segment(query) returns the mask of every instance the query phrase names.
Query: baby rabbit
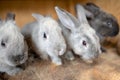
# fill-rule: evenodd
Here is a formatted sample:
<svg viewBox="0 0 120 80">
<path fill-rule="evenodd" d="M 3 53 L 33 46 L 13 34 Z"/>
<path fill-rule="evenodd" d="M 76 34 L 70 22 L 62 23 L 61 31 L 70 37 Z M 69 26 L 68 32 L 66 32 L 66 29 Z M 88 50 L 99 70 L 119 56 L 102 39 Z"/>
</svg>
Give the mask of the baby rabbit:
<svg viewBox="0 0 120 80">
<path fill-rule="evenodd" d="M 28 51 L 27 44 L 25 43 L 23 35 L 21 34 L 19 29 L 15 23 L 15 14 L 13 13 L 8 13 L 5 21 L 0 20 L 0 54 L 1 52 L 0 59 L 0 72 L 5 72 L 9 75 L 14 75 L 23 69 L 16 67 L 17 66 L 24 63 L 27 59 L 28 58 L 27 54 L 28 56 Z"/>
<path fill-rule="evenodd" d="M 119 26 L 117 21 L 115 17 L 111 14 L 104 12 L 103 10 L 93 3 L 86 3 L 88 4 L 84 5 L 85 12 L 87 17 L 87 19 L 92 28 L 94 28 L 97 33 L 97 34 L 99 37 L 101 42 L 105 41 L 104 40 L 104 38 L 108 37 L 112 37 L 117 35 L 119 32 Z M 80 12 L 81 14 L 79 7 L 80 9 L 79 4 L 77 4 L 76 7 L 75 7 L 78 19 L 80 19 L 80 15 L 81 17 Z"/>
<path fill-rule="evenodd" d="M 27 38 L 31 38 L 32 44 L 33 45 L 31 45 L 36 53 L 43 59 L 48 59 L 48 55 L 50 57 L 53 63 L 57 65 L 61 65 L 62 63 L 62 62 L 59 56 L 64 54 L 64 53 L 66 50 L 66 45 L 65 41 L 63 37 L 61 28 L 60 28 L 58 23 L 53 18 L 49 16 L 43 16 L 39 14 L 32 14 L 32 16 L 37 20 L 35 21 L 30 23 L 24 26 L 22 30 L 23 35 Z"/>
<path fill-rule="evenodd" d="M 75 59 L 74 58 L 74 56 L 70 54 L 72 54 L 72 51 L 76 54 L 82 57 L 83 60 L 87 62 L 92 63 L 94 58 L 95 58 L 101 53 L 99 39 L 94 30 L 95 29 L 92 29 L 88 23 L 85 15 L 84 10 L 82 6 L 80 6 L 79 11 L 80 9 L 79 13 L 80 11 L 79 22 L 76 18 L 66 11 L 58 7 L 55 7 L 56 12 L 61 23 L 60 22 L 61 26 L 62 30 L 63 30 L 63 34 L 67 43 L 67 50 L 66 55 L 68 55 L 67 59 L 68 57 L 71 60 Z"/>
</svg>

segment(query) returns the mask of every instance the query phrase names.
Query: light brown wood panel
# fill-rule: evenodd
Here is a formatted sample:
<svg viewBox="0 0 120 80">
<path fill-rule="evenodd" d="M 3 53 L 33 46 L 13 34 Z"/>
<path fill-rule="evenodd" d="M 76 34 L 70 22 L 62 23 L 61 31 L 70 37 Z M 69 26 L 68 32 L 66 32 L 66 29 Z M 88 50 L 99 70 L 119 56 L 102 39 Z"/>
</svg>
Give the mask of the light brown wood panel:
<svg viewBox="0 0 120 80">
<path fill-rule="evenodd" d="M 32 21 L 33 19 L 34 18 L 30 15 L 33 13 L 39 13 L 43 15 L 49 15 L 49 14 L 53 16 L 55 18 L 56 18 L 56 14 L 54 8 L 55 4 L 56 5 L 60 6 L 66 9 L 69 9 L 69 2 L 63 2 L 63 0 L 23 0 L 25 1 L 21 0 L 14 0 L 10 1 L 0 1 L 0 15 L 4 18 L 6 14 L 6 13 L 11 11 L 15 13 L 16 15 L 16 20 L 17 24 L 21 27 L 28 22 Z"/>
<path fill-rule="evenodd" d="M 67 10 L 73 14 L 75 15 L 75 13 L 74 8 L 75 4 L 79 3 L 83 4 L 87 2 L 92 2 L 96 4 L 106 11 L 113 14 L 115 16 L 116 16 L 119 21 L 120 21 L 120 9 L 119 11 L 120 7 L 120 0 L 1 0 L 0 3 L 0 15 L 3 19 L 7 13 L 8 12 L 14 12 L 16 15 L 16 20 L 17 24 L 21 27 L 28 22 L 32 21 L 33 20 L 33 16 L 32 18 L 31 14 L 37 12 L 35 13 L 39 13 L 45 15 L 50 14 L 55 18 L 57 18 L 54 8 L 55 6 L 59 6 Z"/>
</svg>

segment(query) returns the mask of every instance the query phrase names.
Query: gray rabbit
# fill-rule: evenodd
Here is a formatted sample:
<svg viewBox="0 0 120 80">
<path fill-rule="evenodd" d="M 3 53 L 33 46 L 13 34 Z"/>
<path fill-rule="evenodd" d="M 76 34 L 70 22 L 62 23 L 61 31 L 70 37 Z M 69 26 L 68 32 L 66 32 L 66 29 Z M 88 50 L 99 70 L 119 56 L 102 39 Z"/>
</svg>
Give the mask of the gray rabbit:
<svg viewBox="0 0 120 80">
<path fill-rule="evenodd" d="M 15 14 L 13 13 L 8 13 L 5 21 L 2 21 L 2 19 L 0 19 L 0 54 L 1 52 L 0 59 L 0 72 L 5 72 L 9 75 L 14 75 L 22 70 L 21 68 L 15 67 L 22 64 L 27 60 L 28 56 L 27 57 L 28 53 L 28 49 L 27 51 L 28 48 L 26 42 L 25 43 L 24 38 L 20 31 L 18 27 L 15 23 Z"/>
<path fill-rule="evenodd" d="M 59 26 L 58 22 L 51 17 L 49 16 L 43 16 L 39 14 L 35 14 L 35 13 L 31 15 L 36 19 L 36 21 L 29 23 L 24 26 L 22 30 L 22 34 L 27 38 L 30 39 L 32 44 L 29 46 L 32 46 L 32 49 L 43 59 L 48 59 L 48 55 L 49 56 L 53 63 L 57 65 L 61 65 L 62 63 L 62 61 L 59 56 L 63 55 L 65 53 L 66 49 L 66 45 L 65 41 L 63 37 L 61 28 Z"/>
<path fill-rule="evenodd" d="M 73 16 L 68 12 L 56 6 L 55 9 L 57 14 L 60 21 L 61 27 L 62 28 L 64 37 L 67 43 L 67 50 L 65 54 L 67 55 L 65 55 L 67 59 L 72 60 L 74 59 L 74 55 L 73 55 L 72 51 L 77 55 L 79 55 L 85 62 L 92 63 L 95 58 L 101 53 L 99 39 L 94 30 L 95 29 L 92 29 L 88 23 L 85 15 L 84 10 L 82 6 L 80 6 L 80 13 L 81 13 L 79 18 L 81 19 L 79 21 Z"/>
<path fill-rule="evenodd" d="M 99 7 L 93 3 L 86 3 L 86 5 L 84 5 L 84 9 L 87 17 L 87 19 L 92 28 L 94 28 L 97 33 L 97 34 L 99 37 L 101 42 L 105 40 L 103 39 L 107 37 L 112 37 L 117 35 L 119 32 L 119 26 L 117 21 L 115 17 L 111 14 L 104 11 Z M 76 7 L 75 7 L 78 19 L 79 19 L 79 14 L 80 16 L 79 12 L 80 10 L 79 9 L 79 5 L 81 4 L 77 4 Z"/>
</svg>

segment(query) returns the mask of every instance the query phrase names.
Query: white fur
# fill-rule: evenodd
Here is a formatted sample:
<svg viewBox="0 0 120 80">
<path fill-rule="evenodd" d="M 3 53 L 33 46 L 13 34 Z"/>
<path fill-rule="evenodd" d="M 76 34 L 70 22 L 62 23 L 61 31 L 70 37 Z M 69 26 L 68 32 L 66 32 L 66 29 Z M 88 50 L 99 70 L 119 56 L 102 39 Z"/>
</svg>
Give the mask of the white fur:
<svg viewBox="0 0 120 80">
<path fill-rule="evenodd" d="M 61 28 L 60 28 L 58 23 L 56 22 L 58 21 L 56 21 L 50 17 L 45 17 L 41 15 L 37 14 L 32 14 L 33 17 L 37 19 L 38 20 L 34 22 L 26 25 L 22 30 L 22 33 L 25 35 L 29 33 L 30 36 L 31 36 L 34 48 L 37 54 L 39 54 L 41 58 L 46 59 L 48 58 L 48 56 L 51 58 L 52 62 L 56 64 L 57 65 L 61 65 L 62 63 L 61 58 L 60 60 L 59 55 L 63 55 L 66 50 L 66 46 L 65 41 L 62 35 Z M 46 33 L 47 38 L 45 38 L 43 37 L 45 32 L 45 35 Z M 29 31 L 26 30 L 29 28 Z M 27 31 L 28 33 L 24 33 Z M 30 31 L 32 32 L 29 32 Z"/>
<path fill-rule="evenodd" d="M 86 61 L 89 60 L 93 59 L 98 56 L 99 53 L 101 53 L 99 39 L 94 30 L 94 29 L 91 28 L 86 19 L 86 17 L 84 13 L 83 8 L 79 9 L 81 10 L 80 18 L 79 22 L 76 18 L 66 11 L 57 7 L 55 7 L 56 12 L 60 21 L 61 26 L 63 31 L 64 36 L 68 45 L 67 46 L 67 53 L 66 51 L 67 55 L 66 53 L 68 59 L 73 60 L 74 58 L 73 54 L 72 56 L 72 51 L 73 49 L 74 53 L 82 57 L 82 59 Z M 84 45 L 83 44 L 84 40 L 86 42 L 86 46 Z"/>
<path fill-rule="evenodd" d="M 14 75 L 23 69 L 19 68 L 18 68 L 15 66 L 22 64 L 27 60 L 28 56 L 27 57 L 28 53 L 27 50 L 27 46 L 25 42 L 24 43 L 24 38 L 22 34 L 21 34 L 19 29 L 16 25 L 14 21 L 15 20 L 9 20 L 5 21 L 2 21 L 0 24 L 0 54 L 1 52 L 0 57 L 0 72 L 5 72 L 10 75 Z M 16 57 L 20 55 L 24 57 L 22 59 L 17 61 L 16 63 L 15 61 L 15 57 L 16 59 L 18 58 Z M 2 40 L 5 44 L 5 46 L 2 46 Z"/>
</svg>

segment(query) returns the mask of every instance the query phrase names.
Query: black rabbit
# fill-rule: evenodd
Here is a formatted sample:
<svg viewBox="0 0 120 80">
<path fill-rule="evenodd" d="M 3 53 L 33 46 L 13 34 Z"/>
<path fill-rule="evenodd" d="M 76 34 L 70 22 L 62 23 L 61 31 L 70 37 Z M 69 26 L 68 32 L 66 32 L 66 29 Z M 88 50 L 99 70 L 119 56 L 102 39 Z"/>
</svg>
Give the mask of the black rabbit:
<svg viewBox="0 0 120 80">
<path fill-rule="evenodd" d="M 101 43 L 104 39 L 104 38 L 108 37 L 112 37 L 117 35 L 119 32 L 119 26 L 117 21 L 115 17 L 111 14 L 104 11 L 99 7 L 93 3 L 86 3 L 84 6 L 86 15 L 87 17 L 87 21 L 88 19 L 89 23 L 91 26 L 92 27 L 95 29 L 101 41 Z M 77 5 L 79 5 L 78 3 L 75 8 L 76 8 L 76 10 L 78 18 L 79 20 L 79 7 L 77 7 Z"/>
<path fill-rule="evenodd" d="M 94 28 L 96 32 L 100 39 L 100 42 L 103 43 L 104 39 L 107 37 L 112 37 L 116 36 L 119 32 L 119 25 L 115 17 L 111 14 L 104 11 L 99 7 L 93 3 L 86 3 L 86 4 L 82 6 L 84 6 L 84 10 L 88 21 L 92 28 Z M 77 14 L 78 20 L 79 18 L 79 14 L 80 16 L 79 11 L 79 5 L 81 4 L 77 4 L 75 7 L 75 9 Z M 104 53 L 105 49 L 101 47 L 101 48 Z"/>
</svg>

